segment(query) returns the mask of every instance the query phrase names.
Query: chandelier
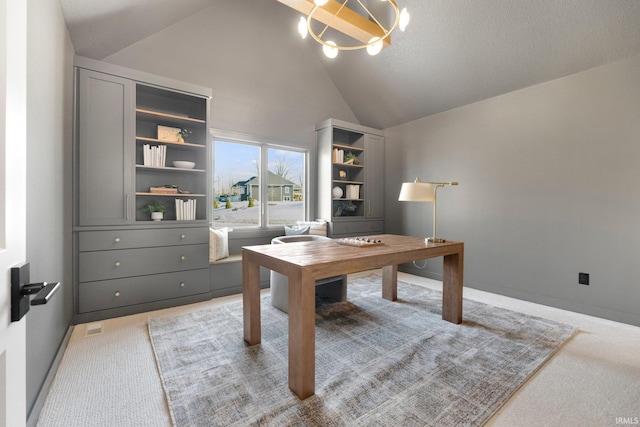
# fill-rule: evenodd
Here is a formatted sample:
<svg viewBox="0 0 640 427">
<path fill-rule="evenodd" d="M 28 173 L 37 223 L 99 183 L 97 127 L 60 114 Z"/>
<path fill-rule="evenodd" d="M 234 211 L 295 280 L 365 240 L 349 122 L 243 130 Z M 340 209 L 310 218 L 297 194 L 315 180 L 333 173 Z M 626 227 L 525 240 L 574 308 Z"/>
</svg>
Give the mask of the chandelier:
<svg viewBox="0 0 640 427">
<path fill-rule="evenodd" d="M 391 43 L 391 33 L 397 28 L 404 31 L 409 22 L 409 14 L 405 8 L 400 10 L 395 0 L 355 0 L 353 8 L 348 7 L 349 0 L 338 1 L 334 0 L 277 0 L 280 2 L 304 14 L 298 24 L 298 31 L 303 39 L 309 35 L 323 46 L 323 53 L 330 58 L 335 58 L 340 50 L 346 51 L 364 49 L 371 55 L 375 55 Z M 343 35 L 338 43 L 330 38 L 338 33 Z M 328 32 L 329 29 L 336 30 L 332 33 Z"/>
</svg>

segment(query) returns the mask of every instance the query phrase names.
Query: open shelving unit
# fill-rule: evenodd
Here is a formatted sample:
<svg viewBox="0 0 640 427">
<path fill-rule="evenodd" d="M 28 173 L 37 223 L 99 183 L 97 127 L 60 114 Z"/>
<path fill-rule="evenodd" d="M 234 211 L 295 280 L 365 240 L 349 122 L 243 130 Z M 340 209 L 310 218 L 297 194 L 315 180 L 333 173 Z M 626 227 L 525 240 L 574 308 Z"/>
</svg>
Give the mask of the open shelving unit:
<svg viewBox="0 0 640 427">
<path fill-rule="evenodd" d="M 201 97 L 142 84 L 136 84 L 136 114 L 135 179 L 136 221 L 150 221 L 150 217 L 141 210 L 144 206 L 155 200 L 165 205 L 166 209 L 163 221 L 176 221 L 177 216 L 175 199 L 187 200 L 191 199 L 196 200 L 196 215 L 194 221 L 207 221 L 207 209 L 206 185 L 207 177 L 207 99 Z M 163 165 L 144 165 L 144 145 L 152 146 L 165 146 L 166 153 Z M 183 140 L 159 139 L 158 125 L 180 130 L 186 129 L 188 134 Z M 149 191 L 151 187 L 164 187 L 168 186 L 179 189 L 178 193 L 158 193 Z M 173 161 L 188 161 L 196 163 L 193 169 L 173 167 Z"/>
</svg>

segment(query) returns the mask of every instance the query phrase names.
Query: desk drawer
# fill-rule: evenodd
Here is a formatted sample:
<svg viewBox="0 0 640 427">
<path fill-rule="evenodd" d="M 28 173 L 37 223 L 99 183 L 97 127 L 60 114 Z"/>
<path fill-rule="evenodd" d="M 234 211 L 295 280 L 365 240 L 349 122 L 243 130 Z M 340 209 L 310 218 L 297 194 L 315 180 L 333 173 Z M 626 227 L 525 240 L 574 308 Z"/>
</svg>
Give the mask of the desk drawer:
<svg viewBox="0 0 640 427">
<path fill-rule="evenodd" d="M 209 248 L 207 243 L 198 245 L 189 245 L 118 250 L 114 251 L 105 251 L 83 252 L 79 253 L 79 282 L 86 282 L 160 273 L 204 268 L 208 268 L 209 262 Z"/>
<path fill-rule="evenodd" d="M 150 302 L 192 295 L 209 292 L 209 268 L 203 269 L 129 278 L 79 283 L 79 312 L 82 313 Z"/>
<path fill-rule="evenodd" d="M 372 220 L 370 221 L 336 221 L 331 224 L 332 233 L 332 237 L 342 237 L 350 235 L 353 236 L 367 234 L 371 235 L 376 234 L 382 234 L 384 231 L 384 220 L 376 221 Z"/>
<path fill-rule="evenodd" d="M 78 247 L 80 252 L 91 251 L 126 249 L 146 247 L 153 247 L 192 244 L 209 244 L 209 232 L 208 227 L 191 228 L 183 227 L 181 228 L 160 229 L 118 230 L 90 231 L 82 231 L 78 233 Z"/>
</svg>

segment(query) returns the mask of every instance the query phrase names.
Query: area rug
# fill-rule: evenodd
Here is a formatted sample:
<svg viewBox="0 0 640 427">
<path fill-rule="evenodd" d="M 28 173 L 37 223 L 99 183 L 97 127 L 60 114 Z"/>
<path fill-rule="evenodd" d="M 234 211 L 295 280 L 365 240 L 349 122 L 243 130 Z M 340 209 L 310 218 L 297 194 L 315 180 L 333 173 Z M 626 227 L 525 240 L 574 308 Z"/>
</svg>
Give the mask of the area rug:
<svg viewBox="0 0 640 427">
<path fill-rule="evenodd" d="M 348 281 L 348 302 L 318 301 L 316 320 L 316 394 L 302 402 L 288 389 L 287 346 L 287 315 L 271 306 L 268 294 L 261 299 L 262 343 L 251 347 L 243 342 L 242 301 L 188 314 L 149 319 L 149 331 L 173 422 L 178 427 L 197 426 L 478 426 L 486 422 L 528 378 L 576 332 L 575 327 L 502 309 L 465 299 L 463 303 L 463 324 L 457 325 L 441 320 L 442 293 L 399 281 L 397 302 L 381 299 L 381 276 L 372 275 Z"/>
</svg>

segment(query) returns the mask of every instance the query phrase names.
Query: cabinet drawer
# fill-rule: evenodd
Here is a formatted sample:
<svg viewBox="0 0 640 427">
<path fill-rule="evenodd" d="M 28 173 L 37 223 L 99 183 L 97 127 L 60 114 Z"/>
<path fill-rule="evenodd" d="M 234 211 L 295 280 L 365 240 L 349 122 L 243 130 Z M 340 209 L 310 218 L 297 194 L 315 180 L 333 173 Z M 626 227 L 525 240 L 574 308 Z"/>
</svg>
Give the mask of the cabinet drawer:
<svg viewBox="0 0 640 427">
<path fill-rule="evenodd" d="M 209 292 L 209 268 L 203 269 L 121 279 L 88 282 L 79 284 L 79 312 L 83 313 L 93 311 L 113 308 L 192 295 Z"/>
<path fill-rule="evenodd" d="M 110 251 L 83 252 L 79 254 L 79 281 L 84 282 L 169 272 L 195 269 L 208 267 L 209 248 L 207 244 L 151 248 L 129 249 Z"/>
<path fill-rule="evenodd" d="M 332 222 L 332 236 L 352 235 L 365 234 L 379 234 L 383 233 L 384 227 L 384 221 L 346 221 L 342 222 Z"/>
<path fill-rule="evenodd" d="M 129 230 L 82 231 L 78 233 L 79 245 L 79 252 L 106 250 L 138 248 L 143 247 L 153 247 L 192 244 L 208 244 L 209 240 L 209 232 L 208 227 L 202 227 L 198 228 L 179 228 L 161 229 Z"/>
</svg>

